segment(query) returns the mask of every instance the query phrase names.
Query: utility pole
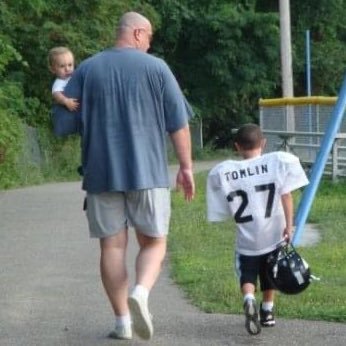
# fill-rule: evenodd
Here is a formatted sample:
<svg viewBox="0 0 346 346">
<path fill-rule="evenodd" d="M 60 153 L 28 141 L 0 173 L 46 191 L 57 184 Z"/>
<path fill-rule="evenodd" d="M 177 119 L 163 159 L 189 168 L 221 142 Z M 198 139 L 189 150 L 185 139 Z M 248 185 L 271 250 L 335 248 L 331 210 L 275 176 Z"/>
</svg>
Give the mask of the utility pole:
<svg viewBox="0 0 346 346">
<path fill-rule="evenodd" d="M 293 86 L 292 58 L 291 39 L 291 34 L 290 11 L 290 4 L 289 0 L 279 0 L 280 24 L 281 60 L 282 84 L 282 91 L 283 97 L 294 97 Z M 289 106 L 289 104 L 286 108 L 286 131 L 293 132 L 295 131 L 295 121 L 294 106 Z M 287 142 L 289 146 L 295 142 L 295 138 L 288 138 Z"/>
<path fill-rule="evenodd" d="M 283 97 L 293 97 L 293 83 L 292 60 L 291 37 L 290 9 L 290 4 L 289 0 L 279 0 L 280 23 L 281 61 L 282 83 L 282 89 Z"/>
</svg>

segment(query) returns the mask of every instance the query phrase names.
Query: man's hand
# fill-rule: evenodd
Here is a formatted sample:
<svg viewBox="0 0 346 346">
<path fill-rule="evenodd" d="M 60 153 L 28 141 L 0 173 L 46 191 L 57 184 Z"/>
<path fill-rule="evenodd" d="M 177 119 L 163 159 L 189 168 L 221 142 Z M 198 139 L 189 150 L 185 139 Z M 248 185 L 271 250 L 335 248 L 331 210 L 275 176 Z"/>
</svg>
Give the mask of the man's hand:
<svg viewBox="0 0 346 346">
<path fill-rule="evenodd" d="M 195 184 L 192 169 L 184 169 L 180 168 L 177 174 L 176 183 L 176 187 L 179 192 L 182 188 L 184 190 L 184 194 L 185 200 L 190 201 L 194 198 L 195 192 Z"/>
</svg>

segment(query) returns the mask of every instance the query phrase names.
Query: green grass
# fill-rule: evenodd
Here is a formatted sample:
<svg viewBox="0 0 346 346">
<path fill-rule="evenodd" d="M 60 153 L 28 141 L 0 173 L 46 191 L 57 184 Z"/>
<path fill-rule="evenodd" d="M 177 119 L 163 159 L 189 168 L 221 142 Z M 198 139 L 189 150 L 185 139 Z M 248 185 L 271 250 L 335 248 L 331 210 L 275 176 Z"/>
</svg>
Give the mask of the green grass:
<svg viewBox="0 0 346 346">
<path fill-rule="evenodd" d="M 197 194 L 195 200 L 189 204 L 184 201 L 180 193 L 172 193 L 172 205 L 173 209 L 170 234 L 168 243 L 172 277 L 177 284 L 181 286 L 192 303 L 206 312 L 215 313 L 242 313 L 242 299 L 234 268 L 235 225 L 232 220 L 222 223 L 208 223 L 206 219 L 206 210 L 205 191 L 206 173 L 196 174 Z M 337 185 L 326 179 L 322 181 L 310 212 L 308 222 L 317 224 L 320 231 L 321 239 L 319 243 L 311 247 L 298 247 L 299 252 L 308 262 L 314 275 L 320 277 L 320 281 L 313 282 L 304 292 L 298 295 L 291 296 L 278 293 L 275 301 L 277 315 L 283 318 L 300 318 L 304 319 L 346 322 L 346 219 L 345 215 L 346 207 L 346 181 L 341 181 Z M 294 196 L 296 205 L 300 197 L 300 192 L 295 192 Z M 261 300 L 259 291 L 256 299 Z"/>
</svg>

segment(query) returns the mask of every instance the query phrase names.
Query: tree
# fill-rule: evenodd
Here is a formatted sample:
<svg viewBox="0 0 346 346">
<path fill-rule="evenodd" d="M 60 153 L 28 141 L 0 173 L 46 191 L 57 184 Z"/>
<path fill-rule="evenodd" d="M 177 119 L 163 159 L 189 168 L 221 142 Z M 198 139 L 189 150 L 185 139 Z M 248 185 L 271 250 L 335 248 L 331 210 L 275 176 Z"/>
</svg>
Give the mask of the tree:
<svg viewBox="0 0 346 346">
<path fill-rule="evenodd" d="M 152 8 L 143 1 L 137 0 L 128 1 L 122 0 L 89 0 L 69 1 L 20 0 L 16 1 L 3 1 L 0 5 L 0 22 L 4 35 L 10 38 L 10 43 L 14 49 L 28 64 L 27 68 L 7 65 L 7 76 L 15 79 L 22 87 L 25 97 L 25 108 L 20 114 L 29 125 L 50 127 L 51 84 L 54 77 L 50 74 L 47 64 L 47 54 L 50 48 L 60 45 L 69 46 L 75 54 L 77 63 L 92 54 L 113 44 L 115 27 L 118 18 L 123 12 L 135 7 L 147 15 L 155 16 Z"/>
<path fill-rule="evenodd" d="M 47 67 L 47 52 L 52 46 L 65 45 L 72 49 L 78 62 L 96 52 L 113 44 L 115 26 L 119 16 L 127 10 L 136 10 L 146 15 L 153 23 L 155 34 L 152 53 L 164 58 L 172 68 L 189 100 L 193 105 L 198 115 L 203 118 L 205 141 L 213 142 L 218 136 L 218 146 L 228 144 L 232 127 L 248 121 L 257 121 L 258 98 L 281 97 L 278 0 L 82 0 L 76 1 L 28 0 L 9 1 L 3 0 L 0 4 L 0 25 L 2 29 L 0 36 L 0 95 L 12 93 L 15 100 L 10 107 L 29 124 L 42 127 L 50 127 L 51 83 L 53 79 Z M 346 31 L 343 19 L 346 13 L 342 0 L 290 0 L 293 50 L 293 68 L 296 96 L 305 94 L 305 30 L 310 29 L 312 36 L 312 77 L 314 94 L 335 95 L 344 72 L 346 53 Z M 4 109 L 4 99 L 0 97 L 0 105 Z"/>
<path fill-rule="evenodd" d="M 318 95 L 326 95 L 335 96 L 338 91 L 345 72 L 346 58 L 346 29 L 345 20 L 346 10 L 343 0 L 320 0 L 316 1 L 310 0 L 303 1 L 291 0 L 292 35 L 295 47 L 294 65 L 295 77 L 295 87 L 297 95 L 305 95 L 305 73 L 306 69 L 305 62 L 305 32 L 309 29 L 311 33 L 311 52 L 312 82 L 313 94 Z"/>
<path fill-rule="evenodd" d="M 255 2 L 203 1 L 180 1 L 170 0 L 163 3 L 159 1 L 151 1 L 157 12 L 161 14 L 161 29 L 157 36 L 161 47 L 160 53 L 166 57 L 184 88 L 190 101 L 196 106 L 204 121 L 204 133 L 207 141 L 217 137 L 221 146 L 228 144 L 231 134 L 231 128 L 250 120 L 255 121 L 257 117 L 256 111 L 259 97 L 270 96 L 277 87 L 279 74 L 279 53 L 278 18 L 277 14 L 255 12 Z"/>
</svg>

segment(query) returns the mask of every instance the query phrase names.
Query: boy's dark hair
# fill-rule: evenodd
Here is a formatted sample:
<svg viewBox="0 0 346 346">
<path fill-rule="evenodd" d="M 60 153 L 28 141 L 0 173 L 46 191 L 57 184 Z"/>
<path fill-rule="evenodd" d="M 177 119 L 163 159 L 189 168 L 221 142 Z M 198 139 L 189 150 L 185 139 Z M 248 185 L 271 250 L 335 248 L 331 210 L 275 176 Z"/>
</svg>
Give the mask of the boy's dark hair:
<svg viewBox="0 0 346 346">
<path fill-rule="evenodd" d="M 263 139 L 264 138 L 261 130 L 259 126 L 255 124 L 250 123 L 244 125 L 239 128 L 235 136 L 235 140 L 233 141 L 239 145 L 241 149 L 247 150 L 251 150 L 256 149 L 260 147 Z"/>
</svg>

